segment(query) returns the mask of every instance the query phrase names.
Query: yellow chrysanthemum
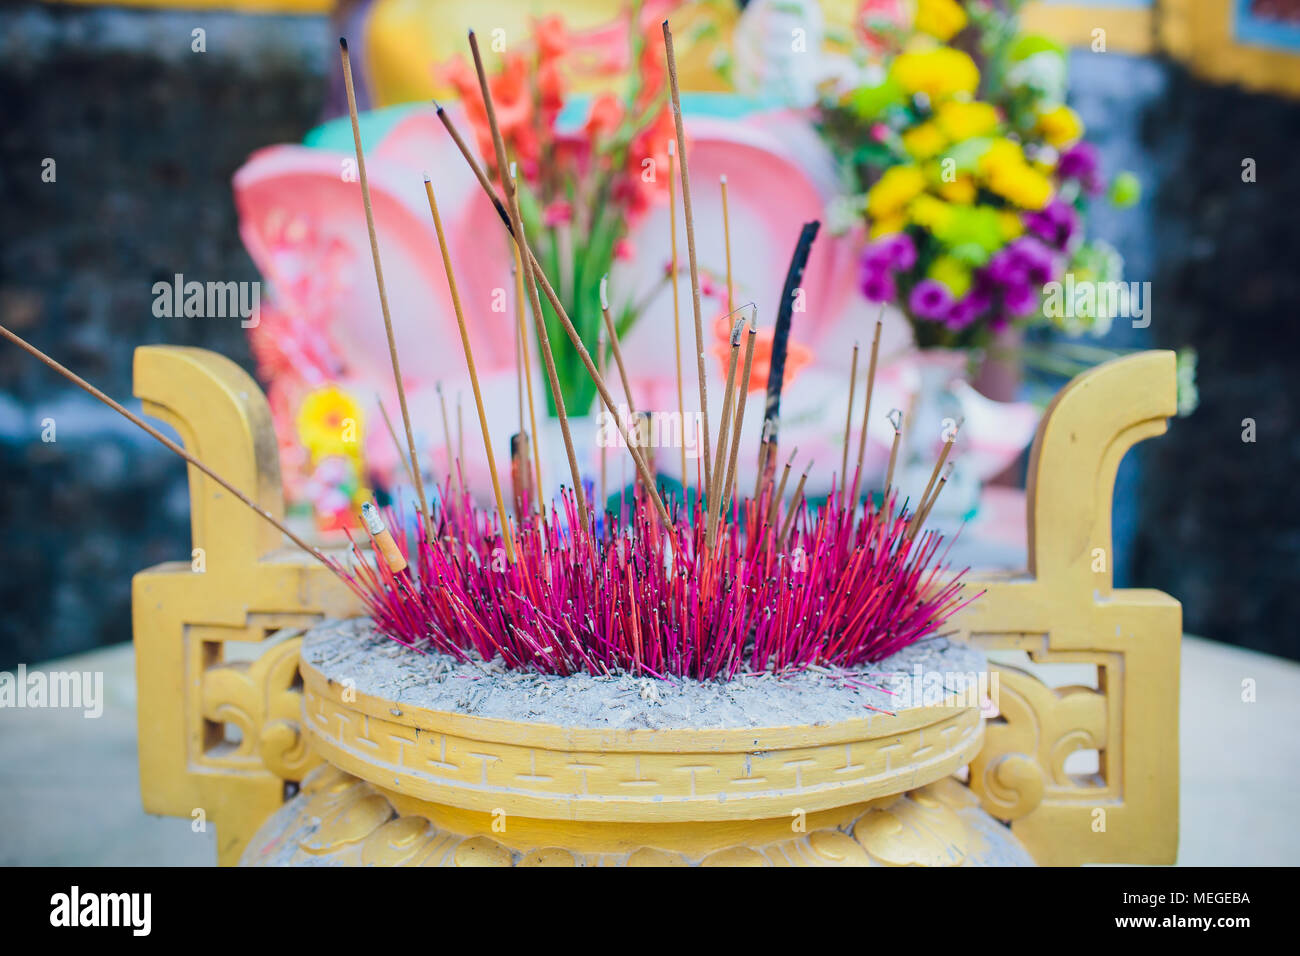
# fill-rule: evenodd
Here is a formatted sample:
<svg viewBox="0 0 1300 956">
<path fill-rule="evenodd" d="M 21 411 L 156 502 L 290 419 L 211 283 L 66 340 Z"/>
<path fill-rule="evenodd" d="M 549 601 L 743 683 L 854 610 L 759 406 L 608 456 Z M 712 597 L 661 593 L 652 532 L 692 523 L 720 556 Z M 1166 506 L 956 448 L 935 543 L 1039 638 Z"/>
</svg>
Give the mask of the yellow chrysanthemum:
<svg viewBox="0 0 1300 956">
<path fill-rule="evenodd" d="M 1060 148 L 1070 145 L 1079 140 L 1083 134 L 1083 124 L 1077 113 L 1068 107 L 1061 105 L 1052 109 L 1040 112 L 1038 118 L 1038 130 L 1047 142 L 1053 146 Z"/>
<path fill-rule="evenodd" d="M 969 290 L 972 278 L 970 269 L 954 257 L 945 255 L 936 258 L 932 263 L 928 271 L 928 277 L 946 285 L 955 298 L 959 298 L 965 295 Z"/>
<path fill-rule="evenodd" d="M 914 26 L 917 31 L 936 37 L 942 41 L 946 41 L 966 26 L 968 19 L 966 12 L 955 0 L 917 0 L 917 10 Z"/>
<path fill-rule="evenodd" d="M 902 165 L 888 168 L 878 181 L 868 191 L 866 199 L 866 210 L 873 219 L 881 220 L 896 215 L 913 199 L 925 189 L 925 178 L 920 169 L 910 165 Z"/>
<path fill-rule="evenodd" d="M 972 94 L 979 83 L 979 71 L 972 58 L 964 52 L 941 46 L 927 50 L 914 50 L 898 55 L 890 66 L 889 76 L 908 94 L 924 93 L 936 102 L 961 94 Z"/>
<path fill-rule="evenodd" d="M 1025 163 L 1019 166 L 1009 166 L 998 169 L 988 177 L 988 186 L 990 190 L 1022 208 L 1032 210 L 1042 209 L 1051 198 L 1052 188 L 1050 180 L 1045 176 Z"/>
<path fill-rule="evenodd" d="M 869 238 L 875 239 L 885 236 L 892 235 L 902 232 L 906 225 L 906 216 L 900 212 L 884 218 L 873 220 L 869 229 Z"/>
<path fill-rule="evenodd" d="M 1019 237 L 1024 232 L 1024 225 L 1019 215 L 1011 210 L 1001 210 L 998 219 L 1002 236 L 1009 241 Z"/>
<path fill-rule="evenodd" d="M 974 181 L 970 175 L 962 175 L 950 182 L 940 182 L 937 188 L 939 195 L 947 201 L 960 204 L 970 204 L 974 202 L 977 191 Z"/>
<path fill-rule="evenodd" d="M 999 124 L 998 110 L 992 104 L 976 101 L 946 101 L 937 108 L 935 120 L 941 130 L 954 142 L 987 135 L 993 132 Z"/>
<path fill-rule="evenodd" d="M 930 121 L 914 127 L 903 134 L 901 138 L 904 148 L 914 159 L 923 160 L 931 158 L 939 153 L 948 145 L 948 141 L 936 125 Z"/>
<path fill-rule="evenodd" d="M 935 232 L 942 231 L 952 219 L 952 209 L 948 203 L 927 194 L 923 194 L 917 197 L 909 207 L 909 215 L 913 222 Z"/>
<path fill-rule="evenodd" d="M 361 454 L 361 430 L 363 418 L 361 408 L 346 392 L 334 385 L 326 385 L 311 392 L 305 397 L 299 409 L 296 424 L 300 440 L 309 451 L 314 461 L 326 456 L 339 455 L 360 459 Z"/>
<path fill-rule="evenodd" d="M 980 173 L 987 177 L 995 174 L 1001 171 L 1026 165 L 1022 147 L 1016 142 L 1004 138 L 1000 138 L 993 141 L 981 157 L 978 164 Z"/>
</svg>

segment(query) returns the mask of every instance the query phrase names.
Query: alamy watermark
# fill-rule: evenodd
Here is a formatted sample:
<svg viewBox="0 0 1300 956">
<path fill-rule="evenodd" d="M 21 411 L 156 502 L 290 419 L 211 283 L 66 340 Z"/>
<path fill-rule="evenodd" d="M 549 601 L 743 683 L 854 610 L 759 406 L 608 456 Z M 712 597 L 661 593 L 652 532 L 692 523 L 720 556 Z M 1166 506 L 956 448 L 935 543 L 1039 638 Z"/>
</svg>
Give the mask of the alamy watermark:
<svg viewBox="0 0 1300 956">
<path fill-rule="evenodd" d="M 192 280 L 187 282 L 183 274 L 177 272 L 171 282 L 159 281 L 153 284 L 153 316 L 163 318 L 240 318 L 242 328 L 256 328 L 260 322 L 261 283 L 257 281 L 200 282 Z"/>
<path fill-rule="evenodd" d="M 1063 281 L 1052 281 L 1044 284 L 1042 307 L 1044 317 L 1059 319 L 1112 319 L 1118 317 L 1131 318 L 1133 328 L 1147 328 L 1151 321 L 1151 283 L 1147 281 L 1140 282 L 1076 280 L 1073 273 L 1066 273 Z"/>
<path fill-rule="evenodd" d="M 619 427 L 619 421 L 638 448 L 684 448 L 689 459 L 696 460 L 701 454 L 700 438 L 703 418 L 698 412 L 654 411 L 633 413 L 626 404 L 620 404 L 618 420 L 605 409 L 598 416 L 597 446 L 603 448 L 625 448 L 627 444 Z"/>
<path fill-rule="evenodd" d="M 977 707 L 985 717 L 996 717 L 1000 712 L 999 700 L 1000 686 L 998 671 L 962 672 L 927 671 L 917 664 L 911 675 L 899 674 L 890 679 L 889 688 L 894 694 L 891 703 L 898 710 L 924 706 Z"/>
<path fill-rule="evenodd" d="M 100 718 L 103 711 L 103 672 L 29 671 L 25 664 L 19 664 L 15 673 L 0 672 L 0 709 L 51 708 L 81 709 L 86 719 Z"/>
</svg>

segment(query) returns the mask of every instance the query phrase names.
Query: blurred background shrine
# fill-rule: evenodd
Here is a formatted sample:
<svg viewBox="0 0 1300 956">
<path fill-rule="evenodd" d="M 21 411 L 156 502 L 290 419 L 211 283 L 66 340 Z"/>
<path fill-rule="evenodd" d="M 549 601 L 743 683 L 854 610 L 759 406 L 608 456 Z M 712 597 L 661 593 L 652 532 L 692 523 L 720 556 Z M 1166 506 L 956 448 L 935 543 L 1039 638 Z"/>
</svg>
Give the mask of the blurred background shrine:
<svg viewBox="0 0 1300 956">
<path fill-rule="evenodd" d="M 1187 632 L 1300 660 L 1300 505 L 1294 488 L 1300 465 L 1300 227 L 1300 3 L 1295 0 L 859 0 L 721 2 L 314 0 L 143 0 L 131 3 L 15 3 L 0 8 L 0 197 L 6 233 L 0 252 L 0 320 L 119 398 L 131 396 L 132 349 L 153 342 L 212 348 L 242 365 L 270 391 L 294 519 L 327 541 L 363 494 L 390 494 L 401 481 L 377 401 L 393 410 L 376 358 L 370 265 L 337 237 L 337 216 L 359 221 L 338 162 L 351 150 L 335 40 L 352 38 L 376 186 L 390 198 L 379 232 L 399 235 L 422 164 L 445 168 L 429 123 L 431 96 L 458 107 L 465 28 L 502 44 L 500 82 L 509 85 L 515 50 L 529 69 L 557 64 L 554 110 L 526 89 L 521 103 L 545 116 L 542 143 L 514 143 L 539 200 L 532 215 L 574 265 L 572 295 L 608 270 L 635 363 L 636 389 L 668 407 L 671 349 L 664 196 L 623 190 L 605 241 L 583 233 L 581 215 L 547 192 L 548 168 L 576 142 L 601 160 L 602 122 L 629 133 L 619 159 L 657 158 L 657 103 L 629 118 L 655 77 L 638 62 L 645 25 L 673 15 L 700 191 L 731 175 L 737 215 L 771 242 L 746 245 L 741 287 L 767 324 L 800 220 L 824 220 L 814 269 L 820 291 L 795 333 L 792 428 L 837 468 L 849 348 L 868 345 L 880 303 L 888 314 L 880 412 L 952 400 L 971 421 L 968 497 L 955 515 L 973 559 L 1010 567 L 1023 560 L 1025 450 L 1041 410 L 1072 372 L 1131 348 L 1177 349 L 1184 416 L 1124 460 L 1115 492 L 1115 584 L 1160 588 L 1182 601 Z M 10 543 L 0 563 L 0 670 L 130 639 L 130 572 L 189 555 L 187 474 L 168 453 L 13 349 L 0 350 L 0 519 Z M 178 279 L 265 284 L 261 323 L 172 313 L 155 290 Z M 1047 285 L 1067 273 L 1147 288 L 1140 314 L 1051 315 Z M 455 419 L 457 348 L 433 348 L 411 368 L 430 458 L 452 453 L 435 398 L 442 383 Z M 908 193 L 906 176 L 962 144 L 980 143 L 971 172 Z M 433 256 L 426 272 L 412 250 L 399 303 L 425 303 L 445 323 Z M 493 417 L 504 434 L 517 415 L 513 351 L 499 346 Z M 465 258 L 478 214 L 463 176 L 446 189 Z M 368 432 L 358 448 L 333 449 L 321 426 L 354 415 Z M 469 282 L 484 301 L 511 282 L 505 257 Z M 950 367 L 936 395 L 926 391 L 927 368 Z M 726 312 L 715 268 L 709 319 Z M 884 431 L 871 431 L 873 463 L 888 449 Z M 976 215 L 985 195 L 1000 215 Z M 1009 155 L 1002 175 L 979 178 Z"/>
</svg>

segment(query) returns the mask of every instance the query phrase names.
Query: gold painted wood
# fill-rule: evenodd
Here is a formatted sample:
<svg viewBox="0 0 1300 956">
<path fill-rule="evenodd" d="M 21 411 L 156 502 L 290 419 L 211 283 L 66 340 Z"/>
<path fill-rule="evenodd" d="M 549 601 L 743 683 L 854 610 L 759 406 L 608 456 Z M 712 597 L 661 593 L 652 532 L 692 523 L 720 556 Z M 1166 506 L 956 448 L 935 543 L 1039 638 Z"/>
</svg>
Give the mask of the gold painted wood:
<svg viewBox="0 0 1300 956">
<path fill-rule="evenodd" d="M 1133 442 L 1161 433 L 1175 406 L 1174 355 L 1150 351 L 1107 364 L 1082 375 L 1061 392 L 1039 429 L 1031 459 L 1029 574 L 986 582 L 989 591 L 958 622 L 964 636 L 984 646 L 1022 648 L 1037 660 L 1096 663 L 1098 689 L 1051 690 L 1025 674 L 1002 672 L 1003 716 L 985 726 L 985 744 L 971 762 L 972 797 L 1005 821 L 1040 863 L 1171 862 L 1177 842 L 1177 715 L 1179 604 L 1158 591 L 1113 589 L 1109 571 L 1093 571 L 1099 547 L 1109 569 L 1111 500 L 1117 463 Z M 273 632 L 359 611 L 344 587 L 311 557 L 283 548 L 272 531 L 196 472 L 190 474 L 193 544 L 204 551 L 206 570 L 197 573 L 190 562 L 166 563 L 136 575 L 133 592 L 143 799 L 150 812 L 190 817 L 199 809 L 217 829 L 220 863 L 235 863 L 256 831 L 284 802 L 287 782 L 299 779 L 333 745 L 340 765 L 350 759 L 323 734 L 305 749 L 291 643 L 277 642 L 251 665 L 226 660 L 226 642 L 262 642 Z M 283 509 L 275 443 L 265 399 L 252 380 L 228 360 L 200 350 L 150 346 L 136 351 L 136 389 L 148 413 L 175 426 L 185 445 L 277 514 Z M 436 804 L 392 785 L 356 810 L 388 821 L 380 802 L 414 816 L 442 814 L 443 837 L 468 844 L 464 858 L 518 862 L 525 847 L 504 845 L 470 826 L 475 809 Z M 926 852 L 918 844 L 889 840 L 904 818 L 863 827 L 848 815 L 856 805 L 807 811 L 835 817 L 809 833 L 853 825 L 853 845 L 863 849 L 867 832 L 882 861 L 922 862 Z M 360 700 L 343 730 L 329 694 L 316 694 L 306 713 L 333 729 L 333 738 L 361 746 L 355 729 L 375 717 L 412 736 L 415 728 L 374 701 Z M 695 848 L 695 826 L 732 835 L 715 862 L 765 859 L 767 830 L 751 831 L 754 821 L 724 819 L 684 824 L 683 839 Z M 495 728 L 446 715 L 434 733 L 525 750 L 546 741 L 546 729 Z M 1077 782 L 1064 774 L 1064 757 L 1078 747 L 1101 751 L 1097 779 Z M 575 731 L 573 749 L 618 763 L 637 745 L 612 738 L 598 746 Z M 806 728 L 762 742 L 768 747 L 833 746 Z M 599 835 L 599 827 L 634 825 L 588 821 L 561 830 L 570 847 Z M 729 753 L 725 735 L 689 734 L 697 751 Z M 398 848 L 426 833 L 422 824 L 387 835 Z M 844 841 L 828 832 L 816 841 L 858 859 Z M 239 727 L 239 743 L 227 742 L 226 725 Z M 1097 831 L 1097 810 L 1105 810 L 1105 831 Z M 787 817 L 762 825 L 790 827 Z"/>
<path fill-rule="evenodd" d="M 524 866 L 947 866 L 1026 865 L 1033 862 L 1008 831 L 980 809 L 976 796 L 950 776 L 902 794 L 820 812 L 796 812 L 764 819 L 739 819 L 722 822 L 582 822 L 522 817 L 500 812 L 473 812 L 420 801 L 374 785 L 326 763 L 304 781 L 302 791 L 258 832 L 240 861 L 242 865 Z"/>
<path fill-rule="evenodd" d="M 1109 362 L 1080 375 L 1057 395 L 1039 426 L 1031 454 L 1027 498 L 1030 566 L 1027 575 L 982 581 L 988 592 L 967 608 L 958 621 L 962 636 L 984 647 L 1025 650 L 1034 661 L 1095 664 L 1099 687 L 1053 690 L 1018 670 L 1001 670 L 1002 716 L 987 727 L 987 744 L 971 768 L 971 784 L 989 812 L 1007 821 L 1041 864 L 1100 862 L 1172 863 L 1176 857 L 1178 826 L 1178 697 L 1181 606 L 1158 590 L 1112 588 L 1111 512 L 1115 475 L 1120 459 L 1137 441 L 1163 433 L 1176 408 L 1175 354 L 1152 350 Z M 1099 750 L 1098 780 L 1081 782 L 1068 779 L 1061 768 L 1066 755 L 1077 748 Z"/>
</svg>

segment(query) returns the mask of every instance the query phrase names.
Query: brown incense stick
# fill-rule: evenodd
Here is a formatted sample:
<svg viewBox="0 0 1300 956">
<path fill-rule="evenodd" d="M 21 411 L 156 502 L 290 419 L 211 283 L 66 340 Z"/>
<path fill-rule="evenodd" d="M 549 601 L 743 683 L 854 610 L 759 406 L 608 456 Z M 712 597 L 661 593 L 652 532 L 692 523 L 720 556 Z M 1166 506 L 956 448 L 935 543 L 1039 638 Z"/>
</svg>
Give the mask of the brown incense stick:
<svg viewBox="0 0 1300 956">
<path fill-rule="evenodd" d="M 956 430 L 954 434 L 945 441 L 942 450 L 933 468 L 928 482 L 915 507 L 915 512 L 919 512 L 928 500 L 929 496 L 950 453 L 956 438 Z"/>
<path fill-rule="evenodd" d="M 870 412 L 872 402 L 882 327 L 882 318 L 878 317 L 875 328 L 866 384 L 866 394 L 857 453 L 857 462 L 853 482 L 852 501 L 855 508 L 858 501 L 859 490 L 863 467 Z M 883 305 L 880 312 L 883 314 Z"/>
<path fill-rule="evenodd" d="M 813 464 L 811 459 L 802 474 L 797 484 L 791 506 L 786 516 L 778 542 L 778 550 L 784 550 L 791 527 L 803 499 L 805 485 Z"/>
<path fill-rule="evenodd" d="M 87 381 L 0 324 L 0 335 L 7 339 L 86 392 L 130 421 L 219 485 L 273 526 L 297 546 L 318 560 L 333 572 L 338 573 L 339 566 L 315 547 L 309 544 L 288 528 L 285 524 L 259 505 L 247 495 L 171 439 Z"/>
<path fill-rule="evenodd" d="M 627 445 L 646 485 L 647 493 L 665 524 L 671 524 L 671 520 L 655 487 L 655 481 L 619 413 L 602 375 L 596 368 L 586 347 L 563 306 L 551 288 L 546 294 L 559 319 Z M 504 145 L 497 122 L 490 89 L 475 35 L 470 30 L 469 41 L 499 164 L 505 162 Z M 533 265 L 532 275 L 549 289 L 549 285 L 527 242 L 518 208 L 518 194 L 512 180 L 503 174 L 502 183 L 511 206 L 510 213 L 512 232 L 522 251 L 528 249 L 526 261 Z M 581 506 L 580 513 L 586 522 L 585 496 L 580 487 L 574 491 Z M 572 469 L 577 472 L 575 456 L 571 461 Z M 535 310 L 540 318 L 540 306 L 534 302 Z M 450 124 L 444 116 L 444 125 Z"/>
<path fill-rule="evenodd" d="M 895 407 L 887 416 L 893 428 L 894 432 L 884 488 L 883 500 L 887 500 L 893 484 L 893 479 L 901 437 L 903 424 L 903 412 Z"/>
<path fill-rule="evenodd" d="M 407 454 L 402 447 L 389 416 L 381 399 L 376 395 L 376 401 L 399 458 L 403 465 L 404 470 L 414 487 L 414 480 Z"/>
<path fill-rule="evenodd" d="M 757 310 L 756 305 L 751 312 L 750 325 L 746 343 L 745 354 L 739 387 L 736 394 L 736 410 L 726 477 L 723 484 L 723 508 L 729 507 L 728 503 L 731 499 L 736 478 L 736 465 L 747 401 L 757 329 Z"/>
<path fill-rule="evenodd" d="M 909 540 L 914 539 L 919 533 L 927 519 L 939 495 L 951 476 L 954 467 L 953 463 L 949 463 L 928 501 L 918 511 L 914 516 L 908 527 L 907 536 Z"/>
<path fill-rule="evenodd" d="M 535 478 L 534 491 L 535 502 L 539 514 L 545 512 L 542 497 L 541 462 L 541 447 L 534 407 L 530 345 L 525 318 L 524 269 L 517 244 L 511 243 L 515 281 L 516 318 L 521 346 L 523 379 L 526 387 L 529 421 L 531 432 L 531 439 L 528 446 Z"/>
<path fill-rule="evenodd" d="M 522 226 L 519 214 L 517 192 L 512 193 L 511 211 L 507 217 L 503 203 L 462 137 L 440 105 L 437 114 L 481 185 L 502 216 L 506 227 L 521 245 L 521 256 L 525 250 L 524 262 L 529 274 L 530 300 L 533 304 L 540 342 L 545 334 L 535 290 L 540 287 L 547 297 L 600 396 L 628 447 L 637 469 L 645 481 L 649 496 L 665 525 L 671 524 L 671 520 L 655 487 L 654 480 L 640 451 L 632 440 L 609 391 L 604 378 L 596 367 L 586 347 L 531 249 L 522 235 Z M 553 394 L 557 396 L 557 412 L 562 402 L 558 397 L 558 380 L 554 373 L 553 358 L 549 357 L 549 339 L 544 345 Z M 585 516 L 585 498 L 580 489 L 577 493 L 581 513 Z M 577 473 L 576 458 L 570 453 L 570 466 Z M 560 419 L 563 433 L 567 428 L 567 416 Z M 486 91 L 485 73 L 480 79 L 480 87 Z M 471 48 L 477 51 L 477 44 L 471 33 Z M 566 450 L 572 452 L 571 441 L 566 443 Z M 489 126 L 493 121 L 493 114 L 489 112 Z"/>
<path fill-rule="evenodd" d="M 504 142 L 497 119 L 493 100 L 475 34 L 471 29 L 468 37 L 488 123 L 492 137 L 499 179 L 506 198 L 506 208 L 514 237 L 519 246 L 521 259 L 526 267 L 525 286 L 528 291 L 553 397 L 570 466 L 574 497 L 578 507 L 579 518 L 585 528 L 589 520 L 586 499 L 566 411 L 541 308 L 536 294 L 535 277 L 541 271 L 523 251 L 527 248 L 514 180 L 510 173 Z"/>
<path fill-rule="evenodd" d="M 779 483 L 775 488 L 773 496 L 769 505 L 767 522 L 770 526 L 775 522 L 780 502 L 784 493 L 794 460 L 798 451 L 797 445 L 793 450 L 785 463 Z"/>
<path fill-rule="evenodd" d="M 636 411 L 632 395 L 629 378 L 624 362 L 616 329 L 609 310 L 608 295 L 608 274 L 601 278 L 599 289 L 600 306 L 604 324 L 608 337 L 608 344 L 614 358 L 626 396 L 629 409 L 634 416 Z"/>
<path fill-rule="evenodd" d="M 426 498 L 400 366 L 381 263 L 373 210 L 362 146 L 350 58 L 346 39 L 340 38 L 341 59 L 358 168 L 358 172 L 381 307 L 400 406 L 404 423 L 414 477 L 421 510 L 426 520 L 426 528 L 432 528 L 431 516 Z"/>
<path fill-rule="evenodd" d="M 840 478 L 839 498 L 841 510 L 845 505 L 847 498 L 847 474 L 848 454 L 851 432 L 851 427 L 859 352 L 859 344 L 855 342 L 853 348 L 851 364 L 849 398 L 845 421 Z"/>
<path fill-rule="evenodd" d="M 608 502 L 607 487 L 607 444 L 603 439 L 600 443 L 600 493 L 599 510 L 604 511 Z M 603 329 L 597 328 L 597 355 L 602 374 L 608 371 L 608 350 L 605 345 Z"/>
<path fill-rule="evenodd" d="M 735 308 L 734 303 L 733 276 L 731 250 L 727 178 L 724 173 L 720 178 L 720 185 L 722 208 L 722 216 L 724 231 L 724 243 L 726 278 L 727 300 L 727 310 L 730 314 Z"/>
<path fill-rule="evenodd" d="M 700 285 L 684 129 L 680 103 L 680 94 L 672 35 L 668 21 L 664 20 L 662 24 L 670 89 L 672 110 L 674 118 L 684 217 L 686 227 L 688 258 L 691 277 L 698 379 L 704 442 L 705 485 L 712 490 L 710 432 L 705 367 L 705 354 Z"/>
<path fill-rule="evenodd" d="M 723 455 L 727 446 L 728 428 L 731 417 L 736 372 L 740 346 L 740 335 L 746 321 L 742 318 L 736 320 L 731 331 L 729 363 L 724 396 L 722 418 L 720 425 L 716 449 L 717 459 L 714 464 L 713 473 L 713 482 L 709 485 L 708 500 L 708 522 L 706 526 L 706 545 L 711 549 L 716 538 L 716 530 L 721 512 L 721 499 L 723 494 L 724 468 Z"/>
<path fill-rule="evenodd" d="M 679 419 L 682 435 L 680 450 L 681 456 L 683 501 L 685 498 L 685 490 L 688 482 L 685 434 L 686 422 L 684 412 L 684 396 L 682 371 L 679 292 L 679 267 L 677 241 L 677 211 L 675 173 L 674 168 L 675 164 L 676 142 L 671 140 L 667 143 L 670 210 L 671 273 L 673 289 L 673 311 L 676 379 Z"/>
<path fill-rule="evenodd" d="M 430 178 L 426 175 L 424 179 L 425 189 L 434 223 L 453 307 L 457 320 L 481 429 L 486 457 L 497 505 L 508 560 L 513 564 L 515 560 L 514 543 L 497 469 L 470 340 L 441 219 Z M 463 429 L 460 436 L 463 441 Z"/>
</svg>

